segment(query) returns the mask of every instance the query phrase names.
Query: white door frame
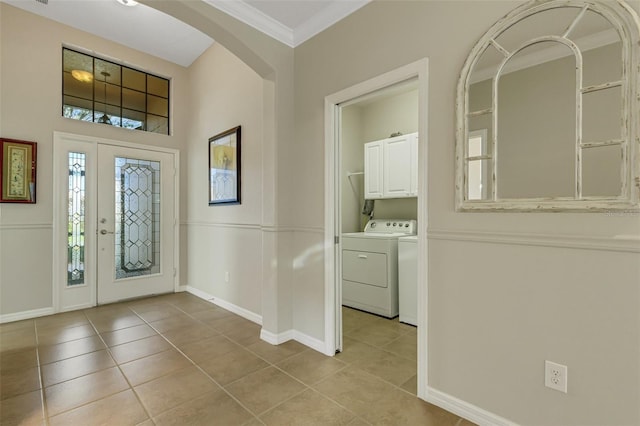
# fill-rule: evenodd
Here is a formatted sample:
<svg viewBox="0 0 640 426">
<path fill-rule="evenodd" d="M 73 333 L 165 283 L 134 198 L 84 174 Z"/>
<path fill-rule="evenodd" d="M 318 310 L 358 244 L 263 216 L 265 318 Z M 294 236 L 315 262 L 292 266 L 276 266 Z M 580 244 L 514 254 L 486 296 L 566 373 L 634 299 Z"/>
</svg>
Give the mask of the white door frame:
<svg viewBox="0 0 640 426">
<path fill-rule="evenodd" d="M 95 263 L 97 259 L 95 232 L 97 223 L 97 214 L 93 201 L 87 210 L 93 222 L 86 225 L 85 234 L 90 234 L 93 246 L 86 252 L 86 256 L 91 258 L 93 265 L 89 265 L 88 275 L 92 277 L 87 294 L 80 298 L 83 299 L 72 306 L 61 306 L 61 293 L 66 290 L 66 243 L 63 249 L 61 242 L 66 239 L 60 235 L 66 235 L 66 213 L 64 197 L 56 196 L 63 184 L 63 169 L 62 164 L 66 164 L 66 150 L 60 147 L 72 145 L 86 147 L 86 151 L 92 154 L 87 164 L 95 169 L 97 165 L 97 148 L 99 144 L 117 146 L 172 154 L 174 159 L 174 231 L 173 258 L 175 270 L 174 281 L 174 291 L 179 291 L 179 258 L 180 254 L 179 221 L 180 192 L 179 181 L 179 167 L 180 161 L 179 150 L 83 135 L 54 131 L 53 138 L 53 192 L 54 196 L 53 217 L 53 263 L 52 267 L 53 295 L 53 304 L 54 312 L 73 310 L 96 306 L 97 302 L 97 282 L 95 274 Z M 87 189 L 93 197 L 97 197 L 97 175 L 87 179 Z"/>
<path fill-rule="evenodd" d="M 419 158 L 418 177 L 419 181 L 417 222 L 418 226 L 418 310 L 417 396 L 423 399 L 427 399 L 428 370 L 427 331 L 427 299 L 428 295 L 427 276 L 427 237 L 428 217 L 427 182 L 428 136 L 428 80 L 429 64 L 428 57 L 417 61 L 340 91 L 325 98 L 325 227 L 325 347 L 324 354 L 332 356 L 341 345 L 341 299 L 342 293 L 339 257 L 341 246 L 340 231 L 341 227 L 340 208 L 340 180 L 341 175 L 340 136 L 340 105 L 352 100 L 411 79 L 418 78 L 418 104 Z"/>
</svg>

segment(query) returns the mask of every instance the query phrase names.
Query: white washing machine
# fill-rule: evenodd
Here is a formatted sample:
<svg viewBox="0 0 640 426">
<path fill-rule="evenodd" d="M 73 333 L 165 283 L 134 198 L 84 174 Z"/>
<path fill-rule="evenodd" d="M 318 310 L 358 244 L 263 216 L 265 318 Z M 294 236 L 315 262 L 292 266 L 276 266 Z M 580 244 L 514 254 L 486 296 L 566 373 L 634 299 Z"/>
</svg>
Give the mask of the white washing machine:
<svg viewBox="0 0 640 426">
<path fill-rule="evenodd" d="M 398 262 L 399 284 L 399 321 L 417 326 L 417 269 L 418 265 L 417 260 L 417 236 L 412 236 L 400 237 L 398 241 Z"/>
<path fill-rule="evenodd" d="M 398 317 L 398 238 L 410 235 L 415 235 L 417 229 L 415 220 L 403 220 L 373 219 L 368 222 L 363 232 L 342 234 L 342 305 L 377 314 L 389 318 Z"/>
</svg>

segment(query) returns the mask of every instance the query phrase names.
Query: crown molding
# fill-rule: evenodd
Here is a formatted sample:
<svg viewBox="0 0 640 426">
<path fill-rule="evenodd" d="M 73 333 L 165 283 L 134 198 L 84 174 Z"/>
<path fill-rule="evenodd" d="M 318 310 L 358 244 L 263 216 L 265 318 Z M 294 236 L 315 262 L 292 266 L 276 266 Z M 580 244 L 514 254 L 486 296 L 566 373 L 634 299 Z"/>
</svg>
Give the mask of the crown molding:
<svg viewBox="0 0 640 426">
<path fill-rule="evenodd" d="M 293 36 L 294 47 L 299 45 L 321 32 L 338 22 L 367 4 L 372 0 L 352 0 L 350 1 L 335 1 L 305 22 L 294 29 Z"/>
<path fill-rule="evenodd" d="M 214 0 L 203 0 L 208 4 L 224 12 L 238 20 L 291 47 L 295 47 L 294 40 L 293 30 L 274 19 L 257 9 L 242 1 Z"/>
<path fill-rule="evenodd" d="M 290 28 L 243 1 L 215 0 L 203 0 L 208 4 L 212 6 L 284 44 L 293 48 L 333 25 L 370 2 L 372 0 L 356 0 L 344 1 L 336 0 L 324 9 L 294 29 Z"/>
</svg>

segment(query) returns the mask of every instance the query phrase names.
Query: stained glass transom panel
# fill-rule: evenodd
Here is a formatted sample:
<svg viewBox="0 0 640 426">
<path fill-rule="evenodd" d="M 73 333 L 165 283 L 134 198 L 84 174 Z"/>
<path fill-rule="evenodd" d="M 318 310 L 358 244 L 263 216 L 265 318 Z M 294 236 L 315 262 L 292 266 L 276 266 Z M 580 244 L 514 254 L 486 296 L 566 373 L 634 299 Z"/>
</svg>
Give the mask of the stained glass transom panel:
<svg viewBox="0 0 640 426">
<path fill-rule="evenodd" d="M 68 157 L 68 234 L 67 261 L 67 286 L 81 285 L 85 283 L 85 181 L 86 154 L 73 152 L 69 152 Z"/>
<path fill-rule="evenodd" d="M 154 274 L 160 272 L 160 162 L 116 157 L 115 162 L 116 189 L 115 260 L 115 271 L 117 279 Z"/>
</svg>

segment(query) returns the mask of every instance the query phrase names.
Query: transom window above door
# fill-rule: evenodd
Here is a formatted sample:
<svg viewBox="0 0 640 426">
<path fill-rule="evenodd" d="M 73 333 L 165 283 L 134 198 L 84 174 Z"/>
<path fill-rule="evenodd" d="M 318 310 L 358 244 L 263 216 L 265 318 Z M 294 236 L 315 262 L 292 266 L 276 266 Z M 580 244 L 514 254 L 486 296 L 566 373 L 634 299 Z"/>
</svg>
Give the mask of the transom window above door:
<svg viewBox="0 0 640 426">
<path fill-rule="evenodd" d="M 62 115 L 67 118 L 169 135 L 169 103 L 170 83 L 168 79 L 84 53 L 63 47 L 63 65 L 62 69 L 63 79 Z"/>
</svg>

